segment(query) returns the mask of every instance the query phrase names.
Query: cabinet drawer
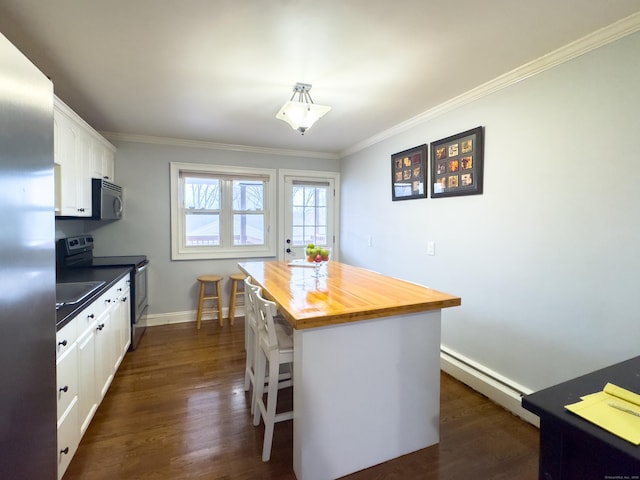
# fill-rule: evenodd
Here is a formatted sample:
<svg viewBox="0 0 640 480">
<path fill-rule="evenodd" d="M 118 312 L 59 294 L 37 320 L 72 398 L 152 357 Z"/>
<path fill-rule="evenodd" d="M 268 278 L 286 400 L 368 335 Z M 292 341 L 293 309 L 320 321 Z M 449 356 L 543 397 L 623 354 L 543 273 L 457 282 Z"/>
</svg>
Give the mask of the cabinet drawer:
<svg viewBox="0 0 640 480">
<path fill-rule="evenodd" d="M 80 312 L 74 321 L 77 323 L 78 329 L 78 338 L 83 336 L 87 330 L 95 328 L 95 324 L 103 309 L 96 308 L 92 308 L 92 305 Z"/>
<path fill-rule="evenodd" d="M 72 345 L 58 361 L 56 365 L 57 393 L 57 418 L 60 419 L 78 393 L 78 376 L 77 347 L 74 341 Z"/>
<path fill-rule="evenodd" d="M 58 422 L 57 438 L 58 474 L 58 479 L 61 479 L 76 451 L 79 444 L 80 436 L 78 426 L 78 417 L 77 400 L 74 399 L 70 409 L 66 413 L 62 420 Z"/>
<path fill-rule="evenodd" d="M 74 319 L 66 325 L 56 333 L 56 359 L 60 358 L 67 351 L 73 346 L 76 341 L 78 336 L 77 325 Z"/>
</svg>

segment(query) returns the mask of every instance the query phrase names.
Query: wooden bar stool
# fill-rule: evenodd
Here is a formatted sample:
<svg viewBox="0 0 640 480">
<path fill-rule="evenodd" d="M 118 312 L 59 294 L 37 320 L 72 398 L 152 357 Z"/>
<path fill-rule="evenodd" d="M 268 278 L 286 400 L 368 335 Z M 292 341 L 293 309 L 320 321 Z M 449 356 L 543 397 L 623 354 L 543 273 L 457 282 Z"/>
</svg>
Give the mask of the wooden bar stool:
<svg viewBox="0 0 640 480">
<path fill-rule="evenodd" d="M 200 284 L 200 289 L 197 316 L 197 329 L 200 330 L 202 317 L 204 302 L 208 300 L 215 300 L 217 309 L 220 327 L 224 325 L 224 318 L 222 313 L 221 294 L 221 288 L 220 283 L 222 279 L 222 276 L 216 275 L 203 275 L 196 278 Z M 206 293 L 206 289 L 209 284 L 213 284 L 214 292 L 208 295 Z"/>
<path fill-rule="evenodd" d="M 244 297 L 244 281 L 247 275 L 240 273 L 235 273 L 230 275 L 230 278 L 232 282 L 232 286 L 229 304 L 229 313 L 230 325 L 234 325 L 235 311 L 237 298 L 240 296 Z M 243 287 L 239 289 L 238 286 L 242 285 Z"/>
</svg>

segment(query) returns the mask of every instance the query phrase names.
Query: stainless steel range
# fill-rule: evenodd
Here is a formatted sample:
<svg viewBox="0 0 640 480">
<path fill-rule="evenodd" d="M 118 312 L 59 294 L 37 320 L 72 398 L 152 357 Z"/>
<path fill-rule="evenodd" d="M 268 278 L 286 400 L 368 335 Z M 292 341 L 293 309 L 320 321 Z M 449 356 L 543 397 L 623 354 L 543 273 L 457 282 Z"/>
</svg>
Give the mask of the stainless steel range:
<svg viewBox="0 0 640 480">
<path fill-rule="evenodd" d="M 130 296 L 135 301 L 130 302 L 131 308 L 131 319 L 132 325 L 130 350 L 134 350 L 138 344 L 145 330 L 142 320 L 148 307 L 147 270 L 149 263 L 146 255 L 93 257 L 94 240 L 92 235 L 85 234 L 78 236 L 64 238 L 59 240 L 57 246 L 58 266 L 62 268 L 98 268 L 121 267 L 131 267 L 130 280 Z"/>
</svg>

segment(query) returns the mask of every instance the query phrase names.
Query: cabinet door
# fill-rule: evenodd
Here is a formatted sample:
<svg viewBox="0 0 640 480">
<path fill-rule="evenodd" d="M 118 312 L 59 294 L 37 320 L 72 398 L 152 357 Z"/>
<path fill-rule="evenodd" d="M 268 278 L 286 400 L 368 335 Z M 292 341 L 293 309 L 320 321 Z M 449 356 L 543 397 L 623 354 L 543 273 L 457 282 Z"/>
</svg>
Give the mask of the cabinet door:
<svg viewBox="0 0 640 480">
<path fill-rule="evenodd" d="M 60 419 L 68 408 L 71 403 L 77 396 L 78 382 L 77 370 L 78 366 L 77 359 L 77 351 L 75 341 L 56 362 L 57 396 L 57 418 Z"/>
<path fill-rule="evenodd" d="M 93 138 L 92 141 L 91 164 L 91 168 L 90 177 L 94 178 L 103 179 L 103 166 L 104 146 L 97 139 Z"/>
<path fill-rule="evenodd" d="M 77 181 L 79 173 L 77 166 L 78 150 L 78 146 L 79 142 L 77 129 L 69 118 L 58 110 L 54 110 L 54 159 L 59 177 L 56 181 L 60 188 L 59 195 L 59 202 L 60 214 L 64 216 L 78 216 L 78 202 Z"/>
<path fill-rule="evenodd" d="M 93 148 L 91 135 L 84 129 L 78 129 L 79 153 L 77 166 L 79 174 L 76 179 L 76 183 L 78 200 L 78 211 L 77 216 L 82 217 L 90 217 L 92 214 L 92 197 L 91 192 L 92 186 L 91 177 L 93 167 L 92 162 Z"/>
<path fill-rule="evenodd" d="M 115 153 L 107 147 L 104 151 L 102 169 L 102 178 L 110 182 L 115 183 Z"/>
<path fill-rule="evenodd" d="M 117 301 L 118 303 L 114 310 L 111 318 L 115 331 L 115 361 L 114 370 L 118 368 L 128 350 L 130 342 L 130 334 L 131 330 L 130 323 L 130 307 L 129 288 L 125 286 L 119 286 L 120 293 Z"/>
<path fill-rule="evenodd" d="M 97 324 L 94 320 L 93 328 L 87 329 L 85 333 L 79 338 L 77 346 L 78 354 L 78 414 L 80 435 L 84 434 L 97 409 L 99 398 L 97 394 L 95 362 L 96 354 L 95 344 L 96 336 L 96 332 L 95 328 Z"/>
<path fill-rule="evenodd" d="M 58 480 L 62 478 L 72 458 L 76 451 L 80 441 L 80 435 L 78 431 L 78 410 L 75 398 L 70 407 L 63 418 L 58 422 L 57 429 L 58 463 L 58 469 L 57 474 Z"/>
<path fill-rule="evenodd" d="M 113 335 L 113 325 L 111 321 L 111 316 L 113 309 L 109 308 L 98 319 L 96 328 L 95 355 L 96 388 L 97 394 L 100 400 L 104 397 L 113 378 L 115 361 L 114 356 L 115 349 Z"/>
</svg>

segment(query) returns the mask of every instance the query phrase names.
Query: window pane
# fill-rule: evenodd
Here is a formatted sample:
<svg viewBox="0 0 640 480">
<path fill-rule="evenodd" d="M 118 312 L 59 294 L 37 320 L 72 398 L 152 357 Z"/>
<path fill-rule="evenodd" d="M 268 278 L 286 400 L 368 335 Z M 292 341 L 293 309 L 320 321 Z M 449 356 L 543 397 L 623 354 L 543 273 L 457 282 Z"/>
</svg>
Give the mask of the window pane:
<svg viewBox="0 0 640 480">
<path fill-rule="evenodd" d="M 234 214 L 234 245 L 264 245 L 265 241 L 265 229 L 264 225 L 265 221 L 265 216 L 262 214 Z"/>
<path fill-rule="evenodd" d="M 187 213 L 185 216 L 185 222 L 186 246 L 216 246 L 220 245 L 219 214 L 191 214 Z"/>
<path fill-rule="evenodd" d="M 264 181 L 237 180 L 233 180 L 233 209 L 237 211 L 255 210 L 264 211 Z"/>
<path fill-rule="evenodd" d="M 185 208 L 190 209 L 195 209 L 220 210 L 220 180 L 207 178 L 194 178 L 186 177 L 184 184 L 184 196 Z"/>
</svg>

